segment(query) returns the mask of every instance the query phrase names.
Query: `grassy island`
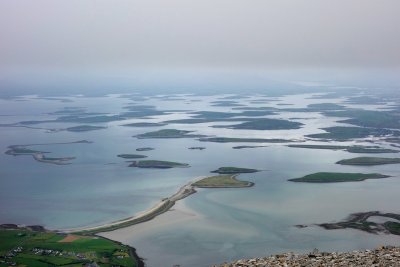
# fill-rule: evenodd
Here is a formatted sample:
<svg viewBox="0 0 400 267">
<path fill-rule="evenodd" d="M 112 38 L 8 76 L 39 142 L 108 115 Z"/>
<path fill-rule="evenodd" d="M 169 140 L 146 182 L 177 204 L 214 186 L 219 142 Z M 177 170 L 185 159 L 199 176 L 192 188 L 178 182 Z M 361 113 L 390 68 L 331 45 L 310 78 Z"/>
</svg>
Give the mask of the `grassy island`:
<svg viewBox="0 0 400 267">
<path fill-rule="evenodd" d="M 365 138 L 369 136 L 374 136 L 378 137 L 390 135 L 395 134 L 400 134 L 398 131 L 388 130 L 390 129 L 376 128 L 354 127 L 335 126 L 335 127 L 322 128 L 327 132 L 325 133 L 312 134 L 305 136 L 310 138 L 327 139 L 341 141 L 345 141 L 350 139 L 359 138 Z"/>
<path fill-rule="evenodd" d="M 262 118 L 263 119 L 259 119 L 238 124 L 232 125 L 226 125 L 214 126 L 212 127 L 219 128 L 239 129 L 256 130 L 280 130 L 299 129 L 303 125 L 302 123 L 285 120 L 280 119 L 276 119 Z"/>
<path fill-rule="evenodd" d="M 154 148 L 148 147 L 143 147 L 141 148 L 137 148 L 136 151 L 149 151 L 154 150 Z"/>
<path fill-rule="evenodd" d="M 120 126 L 133 127 L 155 127 L 168 125 L 165 123 L 159 123 L 143 122 L 137 122 L 139 123 L 136 123 L 124 124 Z"/>
<path fill-rule="evenodd" d="M 317 224 L 321 227 L 328 230 L 339 229 L 345 229 L 349 228 L 352 229 L 356 229 L 370 233 L 376 234 L 381 233 L 390 233 L 396 235 L 400 235 L 400 222 L 395 222 L 400 220 L 400 215 L 393 213 L 382 213 L 378 211 L 370 211 L 368 212 L 363 212 L 351 214 L 346 220 L 334 223 L 329 223 Z M 383 223 L 379 223 L 371 221 L 369 221 L 370 217 L 376 217 L 387 218 L 387 221 Z M 391 221 L 392 219 L 397 221 Z"/>
<path fill-rule="evenodd" d="M 282 143 L 293 142 L 292 140 L 280 139 L 273 139 L 253 138 L 241 138 L 221 137 L 211 137 L 209 138 L 200 138 L 199 141 L 206 142 L 228 143 Z"/>
<path fill-rule="evenodd" d="M 135 159 L 144 158 L 148 157 L 146 155 L 134 154 L 120 154 L 116 156 L 119 157 L 126 159 Z"/>
<path fill-rule="evenodd" d="M 227 174 L 234 174 L 247 173 L 251 173 L 258 172 L 258 170 L 254 169 L 245 168 L 231 167 L 221 167 L 216 170 L 212 171 L 212 173 Z"/>
<path fill-rule="evenodd" d="M 106 127 L 99 126 L 83 125 L 79 125 L 81 126 L 77 126 L 66 128 L 67 131 L 72 132 L 82 132 L 98 130 L 108 128 Z"/>
<path fill-rule="evenodd" d="M 207 188 L 235 188 L 250 187 L 254 185 L 254 183 L 246 181 L 241 181 L 236 179 L 236 175 L 219 175 L 215 176 L 207 177 L 203 179 L 192 184 L 194 187 Z"/>
<path fill-rule="evenodd" d="M 129 166 L 129 167 L 148 168 L 158 168 L 163 169 L 174 168 L 185 167 L 189 167 L 189 165 L 185 163 L 181 163 L 168 161 L 150 160 L 142 160 L 140 161 L 133 161 Z"/>
<path fill-rule="evenodd" d="M 62 234 L 46 231 L 34 231 L 27 228 L 20 228 L 15 226 L 10 229 L 5 229 L 0 226 L 0 260 L 0 266 L 31 266 L 35 267 L 44 266 L 85 266 L 92 263 L 92 266 L 140 266 L 133 255 L 136 255 L 134 249 L 128 246 L 100 237 Z"/>
<path fill-rule="evenodd" d="M 136 137 L 140 139 L 157 138 L 189 138 L 202 137 L 202 135 L 198 135 L 190 134 L 192 131 L 181 130 L 173 129 L 164 129 L 156 131 L 150 132 L 149 132 L 137 135 Z"/>
<path fill-rule="evenodd" d="M 350 182 L 363 181 L 367 179 L 374 179 L 387 178 L 391 176 L 389 176 L 376 173 L 370 173 L 366 174 L 360 173 L 345 173 L 325 172 L 317 172 L 319 173 L 310 174 L 300 178 L 290 179 L 288 181 L 296 182 L 317 183 L 327 183 L 346 182 Z"/>
<path fill-rule="evenodd" d="M 321 149 L 340 150 L 344 150 L 351 153 L 371 153 L 371 154 L 375 153 L 379 154 L 380 153 L 398 153 L 399 151 L 397 150 L 382 148 L 374 146 L 350 146 L 330 145 L 316 145 L 298 144 L 294 144 L 292 145 L 288 145 L 288 147 L 296 148 L 317 149 Z"/>
<path fill-rule="evenodd" d="M 372 157 L 355 157 L 357 158 L 346 159 L 336 162 L 337 164 L 346 165 L 361 165 L 370 166 L 377 165 L 392 164 L 396 164 L 400 163 L 400 158 L 390 158 Z"/>
<path fill-rule="evenodd" d="M 244 146 L 235 146 L 231 148 L 236 149 L 242 149 L 253 148 L 268 147 L 266 146 L 248 146 L 242 145 Z"/>
</svg>

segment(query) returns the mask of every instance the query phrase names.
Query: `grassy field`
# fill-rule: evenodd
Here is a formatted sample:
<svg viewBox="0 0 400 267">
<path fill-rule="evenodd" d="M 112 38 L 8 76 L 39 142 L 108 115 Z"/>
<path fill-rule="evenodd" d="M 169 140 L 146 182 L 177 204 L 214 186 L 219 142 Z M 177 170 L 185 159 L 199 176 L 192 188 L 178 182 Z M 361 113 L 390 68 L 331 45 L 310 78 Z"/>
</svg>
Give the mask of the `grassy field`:
<svg viewBox="0 0 400 267">
<path fill-rule="evenodd" d="M 296 182 L 317 183 L 325 183 L 346 182 L 363 181 L 367 179 L 377 179 L 391 177 L 389 176 L 376 173 L 370 173 L 366 174 L 360 173 L 347 173 L 325 172 L 317 172 L 319 173 L 310 174 L 300 178 L 290 179 L 288 181 Z"/>
<path fill-rule="evenodd" d="M 137 266 L 136 261 L 131 255 L 129 247 L 100 237 L 74 236 L 68 236 L 51 232 L 36 232 L 25 229 L 14 229 L 6 230 L 2 229 L 0 232 L 0 267 L 9 266 L 14 263 L 18 266 L 40 267 L 45 266 L 81 266 L 87 263 L 95 262 L 101 266 Z"/>
<path fill-rule="evenodd" d="M 236 179 L 236 175 L 216 175 L 218 176 L 214 176 L 208 177 L 194 183 L 193 182 L 193 186 L 197 187 L 208 188 L 234 188 L 249 187 L 254 185 L 253 183 L 246 181 L 241 181 Z"/>
<path fill-rule="evenodd" d="M 212 173 L 227 174 L 234 174 L 247 173 L 251 173 L 258 172 L 258 170 L 254 169 L 245 168 L 231 167 L 221 167 L 216 170 L 212 171 Z"/>
<path fill-rule="evenodd" d="M 372 157 L 355 157 L 357 158 L 346 159 L 336 162 L 337 164 L 346 165 L 364 165 L 369 166 L 376 165 L 391 164 L 395 164 L 400 163 L 400 158 L 390 158 Z"/>
</svg>

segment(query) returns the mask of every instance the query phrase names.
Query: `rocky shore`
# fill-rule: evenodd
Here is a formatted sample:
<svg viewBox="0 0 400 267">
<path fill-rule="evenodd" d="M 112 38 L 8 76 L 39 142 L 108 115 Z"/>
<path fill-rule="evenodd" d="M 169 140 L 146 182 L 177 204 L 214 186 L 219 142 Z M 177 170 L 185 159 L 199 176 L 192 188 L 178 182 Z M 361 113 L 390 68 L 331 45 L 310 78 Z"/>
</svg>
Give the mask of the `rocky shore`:
<svg viewBox="0 0 400 267">
<path fill-rule="evenodd" d="M 385 246 L 372 250 L 358 251 L 339 253 L 335 252 L 331 253 L 325 252 L 320 252 L 317 250 L 307 254 L 302 254 L 286 253 L 267 257 L 242 260 L 230 263 L 225 263 L 220 265 L 216 265 L 213 267 L 248 267 L 252 266 L 265 267 L 295 267 L 299 266 L 315 267 L 319 266 L 334 267 L 338 266 L 349 267 L 349 266 L 356 267 L 366 266 L 373 267 L 400 267 L 400 247 Z"/>
</svg>

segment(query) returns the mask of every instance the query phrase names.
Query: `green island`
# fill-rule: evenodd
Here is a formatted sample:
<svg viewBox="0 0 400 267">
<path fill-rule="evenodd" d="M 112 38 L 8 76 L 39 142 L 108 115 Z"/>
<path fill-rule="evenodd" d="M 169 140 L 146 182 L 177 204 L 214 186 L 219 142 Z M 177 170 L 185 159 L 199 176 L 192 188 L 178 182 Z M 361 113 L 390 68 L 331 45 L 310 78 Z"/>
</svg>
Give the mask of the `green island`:
<svg viewBox="0 0 400 267">
<path fill-rule="evenodd" d="M 229 100 L 217 100 L 219 101 L 215 101 L 211 102 L 211 106 L 224 107 L 238 107 L 243 106 L 243 105 L 235 101 Z"/>
<path fill-rule="evenodd" d="M 201 135 L 189 134 L 193 131 L 180 130 L 174 129 L 164 129 L 156 131 L 150 132 L 149 132 L 137 135 L 136 137 L 140 139 L 162 138 L 192 138 L 203 137 L 203 135 Z"/>
<path fill-rule="evenodd" d="M 336 162 L 336 164 L 347 165 L 361 165 L 370 166 L 377 165 L 392 164 L 396 164 L 400 163 L 400 158 L 391 158 L 373 157 L 355 157 L 357 158 L 346 159 Z"/>
<path fill-rule="evenodd" d="M 250 187 L 254 185 L 254 183 L 246 181 L 237 180 L 236 177 L 238 175 L 216 175 L 218 176 L 213 176 L 204 178 L 199 181 L 195 182 L 192 184 L 194 187 L 205 188 L 237 188 Z"/>
<path fill-rule="evenodd" d="M 347 173 L 325 172 L 319 172 L 317 173 L 311 174 L 304 176 L 300 178 L 289 179 L 288 181 L 296 182 L 315 183 L 327 183 L 348 182 L 352 182 L 363 181 L 369 179 L 374 179 L 387 178 L 391 176 L 375 173 L 370 173 L 366 174 L 360 173 Z"/>
<path fill-rule="evenodd" d="M 239 124 L 231 125 L 216 125 L 211 127 L 218 128 L 241 129 L 254 130 L 280 130 L 299 129 L 303 125 L 302 123 L 285 120 L 280 119 L 276 119 L 262 118 L 263 119 L 259 119 L 245 122 Z"/>
<path fill-rule="evenodd" d="M 363 212 L 351 214 L 346 220 L 340 222 L 332 223 L 328 223 L 316 224 L 321 227 L 328 230 L 343 229 L 351 228 L 349 229 L 357 229 L 366 232 L 375 234 L 382 233 L 390 233 L 396 235 L 400 235 L 400 214 L 390 213 L 382 213 L 378 211 L 372 211 L 368 212 Z M 388 218 L 389 220 L 383 223 L 379 223 L 367 220 L 371 217 L 375 217 Z M 391 218 L 397 221 L 390 221 Z"/>
<path fill-rule="evenodd" d="M 165 123 L 159 123 L 143 122 L 137 122 L 139 123 L 136 123 L 124 124 L 120 126 L 133 127 L 155 127 L 168 125 Z"/>
<path fill-rule="evenodd" d="M 98 126 L 84 125 L 79 125 L 81 126 L 76 126 L 67 128 L 64 130 L 71 132 L 82 132 L 91 131 L 95 130 L 106 129 L 107 127 Z"/>
<path fill-rule="evenodd" d="M 34 150 L 25 147 L 32 145 L 13 145 L 8 147 L 8 150 L 4 154 L 16 156 L 23 155 L 29 155 L 33 157 L 36 161 L 43 163 L 49 163 L 58 165 L 62 165 L 71 164 L 68 162 L 76 158 L 74 157 L 48 157 L 44 154 L 51 153 L 42 151 Z"/>
<path fill-rule="evenodd" d="M 147 156 L 146 155 L 134 154 L 120 154 L 116 156 L 119 157 L 126 159 L 132 159 L 147 158 Z"/>
<path fill-rule="evenodd" d="M 148 147 L 143 147 L 141 148 L 137 148 L 136 151 L 149 151 L 154 150 L 154 148 Z"/>
<path fill-rule="evenodd" d="M 340 150 L 344 150 L 351 153 L 398 153 L 399 151 L 397 150 L 382 148 L 374 146 L 349 146 L 329 145 L 314 145 L 298 144 L 295 144 L 291 145 L 286 145 L 289 147 L 296 148 L 317 149 L 321 149 Z"/>
<path fill-rule="evenodd" d="M 230 167 L 221 167 L 216 170 L 210 172 L 213 172 L 211 173 L 228 174 L 235 174 L 246 173 L 250 173 L 259 172 L 259 170 L 246 168 Z"/>
<path fill-rule="evenodd" d="M 384 148 L 374 147 L 365 147 L 357 146 L 353 146 L 348 148 L 345 150 L 351 153 L 389 153 L 397 153 L 400 151 L 398 150 L 388 149 Z"/>
<path fill-rule="evenodd" d="M 240 138 L 222 137 L 211 137 L 207 138 L 202 138 L 198 139 L 199 141 L 204 142 L 208 142 L 227 143 L 275 143 L 284 143 L 293 142 L 295 141 L 284 139 L 274 139 L 254 138 Z"/>
<path fill-rule="evenodd" d="M 382 128 L 393 128 L 400 129 L 400 118 L 399 114 L 395 112 L 385 111 L 377 111 L 357 109 L 351 109 L 353 110 L 335 111 L 328 111 L 323 114 L 327 116 L 340 117 L 347 117 L 351 119 L 346 119 L 339 122 L 347 123 L 363 127 Z"/>
<path fill-rule="evenodd" d="M 0 267 L 11 266 L 27 266 L 31 267 L 52 266 L 89 266 L 88 264 L 93 264 L 91 266 L 143 266 L 143 262 L 137 256 L 134 248 L 122 244 L 108 239 L 96 236 L 86 236 L 71 234 L 64 234 L 42 230 L 38 231 L 34 230 L 29 227 L 20 227 L 8 224 L 9 225 L 0 225 Z"/>
<path fill-rule="evenodd" d="M 393 135 L 399 135 L 400 133 L 399 131 L 391 130 L 390 129 L 376 128 L 352 127 L 337 126 L 333 127 L 323 128 L 327 133 L 322 133 L 306 135 L 306 137 L 313 138 L 324 139 L 328 139 L 340 141 L 345 141 L 350 139 L 359 138 L 365 138 L 370 136 L 379 137 Z"/>
<path fill-rule="evenodd" d="M 129 166 L 129 167 L 148 168 L 157 168 L 162 169 L 175 168 L 190 167 L 189 164 L 183 163 L 173 162 L 169 161 L 151 160 L 143 160 L 139 161 L 133 161 Z"/>
<path fill-rule="evenodd" d="M 187 149 L 192 150 L 203 150 L 207 148 L 205 147 L 190 147 Z"/>
<path fill-rule="evenodd" d="M 242 145 L 244 146 L 235 146 L 231 148 L 236 149 L 240 149 L 253 148 L 268 147 L 266 146 L 248 146 Z"/>
<path fill-rule="evenodd" d="M 383 224 L 386 229 L 392 234 L 396 235 L 400 235 L 400 223 L 398 222 L 394 222 L 388 221 Z"/>
<path fill-rule="evenodd" d="M 194 116 L 190 118 L 185 119 L 169 120 L 164 122 L 167 123 L 190 124 L 202 123 L 228 121 L 247 121 L 258 120 L 255 118 L 250 118 L 253 117 L 263 116 L 270 115 L 274 115 L 275 113 L 269 110 L 246 110 L 241 112 L 223 112 L 209 111 L 193 112 Z"/>
</svg>

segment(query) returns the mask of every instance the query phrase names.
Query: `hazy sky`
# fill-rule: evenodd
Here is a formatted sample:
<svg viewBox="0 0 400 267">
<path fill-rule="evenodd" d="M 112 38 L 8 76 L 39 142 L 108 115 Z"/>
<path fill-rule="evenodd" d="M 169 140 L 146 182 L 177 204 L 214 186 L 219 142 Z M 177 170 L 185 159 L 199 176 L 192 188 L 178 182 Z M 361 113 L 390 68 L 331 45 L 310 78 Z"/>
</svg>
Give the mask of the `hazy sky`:
<svg viewBox="0 0 400 267">
<path fill-rule="evenodd" d="M 0 0 L 0 68 L 42 67 L 95 68 L 198 67 L 258 68 L 265 67 L 400 67 L 400 0 L 198 0 L 125 0 L 86 1 L 82 0 Z"/>
</svg>

